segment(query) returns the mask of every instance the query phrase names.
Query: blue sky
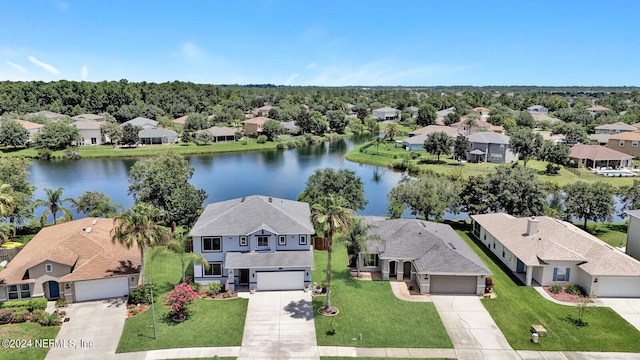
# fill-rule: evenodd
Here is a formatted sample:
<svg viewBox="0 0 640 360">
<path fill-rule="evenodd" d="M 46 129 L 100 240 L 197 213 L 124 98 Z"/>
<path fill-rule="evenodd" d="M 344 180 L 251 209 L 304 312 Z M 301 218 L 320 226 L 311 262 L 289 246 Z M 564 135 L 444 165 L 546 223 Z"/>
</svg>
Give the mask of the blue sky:
<svg viewBox="0 0 640 360">
<path fill-rule="evenodd" d="M 217 84 L 255 84 L 341 86 L 353 85 L 424 86 L 445 85 L 640 86 L 640 41 L 637 23 L 640 1 L 513 1 L 348 1 L 126 1 L 22 0 L 0 2 L 2 33 L 0 37 L 0 80 L 79 80 L 94 81 L 127 79 L 131 81 L 163 82 L 175 80 Z"/>
</svg>

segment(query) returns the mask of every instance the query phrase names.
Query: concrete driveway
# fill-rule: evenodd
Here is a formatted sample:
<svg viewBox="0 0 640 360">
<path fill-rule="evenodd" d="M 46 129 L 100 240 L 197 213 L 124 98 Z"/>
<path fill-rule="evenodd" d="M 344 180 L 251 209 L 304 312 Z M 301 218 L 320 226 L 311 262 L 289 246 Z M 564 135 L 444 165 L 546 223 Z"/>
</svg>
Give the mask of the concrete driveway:
<svg viewBox="0 0 640 360">
<path fill-rule="evenodd" d="M 249 300 L 241 349 L 238 355 L 238 359 L 319 359 L 316 338 L 313 309 L 311 301 L 311 294 L 300 291 L 283 291 L 259 292 L 248 296 Z"/>
<path fill-rule="evenodd" d="M 477 296 L 437 295 L 431 295 L 432 301 L 436 307 L 446 330 L 453 344 L 458 359 L 488 358 L 511 359 L 521 359 L 512 348 Z"/>
<path fill-rule="evenodd" d="M 50 360 L 83 359 L 113 359 L 123 330 L 127 311 L 126 298 L 69 304 L 66 310 L 70 321 L 63 323 L 56 340 L 65 345 L 64 347 L 51 347 L 45 359 Z"/>
</svg>

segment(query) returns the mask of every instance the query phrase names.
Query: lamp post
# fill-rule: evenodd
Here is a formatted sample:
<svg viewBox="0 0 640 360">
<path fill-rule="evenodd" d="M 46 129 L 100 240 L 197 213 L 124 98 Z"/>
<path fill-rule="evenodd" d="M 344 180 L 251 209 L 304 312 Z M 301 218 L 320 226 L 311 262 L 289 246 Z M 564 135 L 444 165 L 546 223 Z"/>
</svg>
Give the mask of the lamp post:
<svg viewBox="0 0 640 360">
<path fill-rule="evenodd" d="M 148 278 L 148 283 L 150 287 L 151 301 L 152 311 L 153 327 L 154 335 L 154 339 L 156 339 L 156 327 L 155 310 L 153 296 L 153 291 L 152 286 L 153 282 L 152 278 Z"/>
</svg>

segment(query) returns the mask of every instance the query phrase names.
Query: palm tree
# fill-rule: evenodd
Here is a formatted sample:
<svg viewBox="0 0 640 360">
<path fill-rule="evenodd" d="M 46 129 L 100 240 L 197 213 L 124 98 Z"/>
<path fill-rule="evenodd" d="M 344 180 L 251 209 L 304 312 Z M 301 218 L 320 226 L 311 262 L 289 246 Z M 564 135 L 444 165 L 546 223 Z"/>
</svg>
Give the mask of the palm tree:
<svg viewBox="0 0 640 360">
<path fill-rule="evenodd" d="M 379 234 L 369 234 L 369 231 L 377 225 L 375 224 L 367 223 L 361 218 L 354 218 L 351 230 L 348 234 L 343 234 L 341 240 L 353 248 L 356 264 L 357 274 L 358 278 L 360 274 L 358 265 L 359 255 L 360 253 L 367 250 L 368 243 L 372 242 L 384 244 L 385 240 Z"/>
<path fill-rule="evenodd" d="M 182 278 L 181 282 L 184 284 L 185 280 L 186 265 L 185 267 L 186 260 L 191 259 L 196 263 L 200 264 L 204 266 L 208 269 L 210 265 L 206 259 L 199 254 L 189 252 L 185 249 L 189 240 L 189 236 L 187 232 L 184 228 L 177 228 L 173 233 L 173 237 L 167 245 L 167 249 L 172 252 L 178 254 L 181 260 Z"/>
<path fill-rule="evenodd" d="M 328 237 L 329 242 L 327 250 L 327 264 L 326 287 L 326 303 L 324 309 L 325 313 L 331 311 L 331 290 L 330 286 L 331 280 L 331 271 L 332 249 L 333 237 L 339 232 L 346 233 L 351 229 L 353 222 L 349 208 L 349 202 L 340 196 L 335 196 L 332 194 L 318 199 L 317 203 L 313 204 L 312 209 L 312 220 L 316 226 L 316 229 L 320 230 L 324 235 Z"/>
<path fill-rule="evenodd" d="M 383 143 L 384 139 L 378 136 L 378 137 L 375 138 L 373 142 L 376 147 L 376 154 L 379 154 L 379 145 Z"/>
<path fill-rule="evenodd" d="M 400 131 L 399 126 L 397 123 L 391 123 L 387 125 L 387 126 L 385 134 L 385 137 L 389 137 L 390 141 L 393 141 L 394 136 L 395 136 L 399 135 Z"/>
<path fill-rule="evenodd" d="M 159 209 L 151 205 L 143 203 L 139 203 L 125 212 L 120 213 L 115 216 L 114 221 L 115 226 L 111 232 L 112 240 L 114 243 L 118 242 L 128 248 L 136 246 L 140 249 L 141 263 L 139 285 L 144 286 L 144 262 L 145 248 L 160 244 L 170 237 L 170 229 L 160 225 L 162 215 Z"/>
<path fill-rule="evenodd" d="M 2 222 L 4 223 L 0 223 L 0 244 L 9 240 L 9 238 L 16 235 L 16 231 L 14 226 L 10 223 L 6 223 Z"/>
<path fill-rule="evenodd" d="M 13 212 L 15 204 L 15 199 L 13 195 L 13 187 L 9 184 L 2 183 L 0 186 L 0 216 L 7 216 Z"/>
<path fill-rule="evenodd" d="M 67 202 L 73 202 L 73 199 L 69 198 L 62 198 L 63 188 L 58 188 L 55 190 L 48 188 L 44 189 L 48 199 L 37 199 L 33 204 L 34 209 L 35 208 L 44 206 L 48 208 L 43 213 L 40 219 L 40 221 L 43 227 L 51 213 L 53 217 L 53 223 L 57 224 L 57 215 L 59 211 L 63 213 L 65 221 L 72 220 L 73 216 L 72 212 L 61 204 Z"/>
</svg>

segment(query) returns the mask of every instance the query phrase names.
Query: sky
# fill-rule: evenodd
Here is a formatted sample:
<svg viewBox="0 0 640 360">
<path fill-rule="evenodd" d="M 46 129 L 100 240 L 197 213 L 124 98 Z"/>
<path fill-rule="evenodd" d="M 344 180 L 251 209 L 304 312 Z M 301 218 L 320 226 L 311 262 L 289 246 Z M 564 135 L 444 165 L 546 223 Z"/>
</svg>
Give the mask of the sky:
<svg viewBox="0 0 640 360">
<path fill-rule="evenodd" d="M 540 86 L 640 86 L 640 31 L 637 25 L 640 1 L 630 0 L 441 1 L 391 1 L 365 0 L 279 1 L 275 0 L 213 1 L 22 0 L 0 2 L 1 33 L 0 38 L 0 80 L 23 81 L 53 81 L 62 79 L 93 82 L 125 79 L 136 82 L 184 81 L 213 84 L 255 84 L 337 86 L 535 85 Z"/>
</svg>

